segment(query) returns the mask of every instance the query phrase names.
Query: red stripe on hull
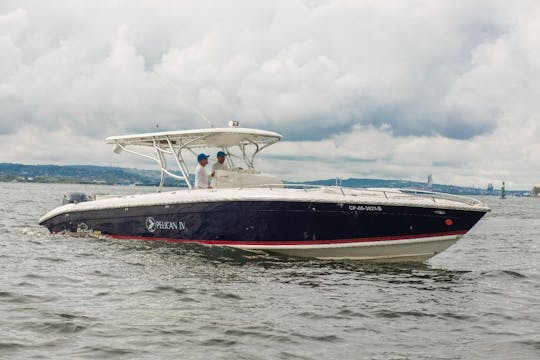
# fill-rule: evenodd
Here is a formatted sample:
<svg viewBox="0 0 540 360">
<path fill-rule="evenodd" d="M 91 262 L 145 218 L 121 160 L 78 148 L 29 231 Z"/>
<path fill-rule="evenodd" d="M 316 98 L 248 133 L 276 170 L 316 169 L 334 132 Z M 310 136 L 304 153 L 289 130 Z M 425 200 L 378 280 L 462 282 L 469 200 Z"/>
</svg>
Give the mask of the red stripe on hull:
<svg viewBox="0 0 540 360">
<path fill-rule="evenodd" d="M 250 241 L 218 240 L 198 240 L 186 239 L 164 238 L 154 237 L 134 236 L 112 235 L 99 235 L 104 237 L 123 240 L 134 240 L 157 241 L 180 243 L 196 243 L 212 245 L 305 245 L 328 244 L 362 243 L 365 242 L 381 242 L 395 240 L 401 240 L 426 238 L 442 236 L 463 235 L 468 231 L 454 231 L 450 232 L 445 232 L 425 234 L 378 237 L 351 239 L 321 240 L 291 241 Z"/>
</svg>

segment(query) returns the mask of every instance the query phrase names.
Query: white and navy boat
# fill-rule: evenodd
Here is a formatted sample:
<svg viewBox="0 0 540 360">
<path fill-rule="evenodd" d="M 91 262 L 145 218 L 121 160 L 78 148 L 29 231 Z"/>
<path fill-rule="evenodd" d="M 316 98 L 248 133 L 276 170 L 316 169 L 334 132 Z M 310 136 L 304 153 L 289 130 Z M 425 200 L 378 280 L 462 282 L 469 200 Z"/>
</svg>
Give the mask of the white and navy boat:
<svg viewBox="0 0 540 360">
<path fill-rule="evenodd" d="M 114 145 L 117 153 L 124 151 L 151 158 L 157 162 L 161 170 L 161 181 L 158 193 L 121 196 L 108 196 L 98 197 L 75 193 L 64 195 L 64 205 L 50 211 L 38 221 L 53 233 L 74 233 L 120 239 L 134 239 L 175 242 L 191 242 L 216 246 L 225 246 L 248 250 L 260 250 L 294 256 L 334 259 L 399 261 L 423 261 L 448 248 L 470 230 L 491 209 L 474 199 L 444 194 L 402 189 L 287 186 L 274 176 L 261 173 L 255 169 L 254 158 L 261 150 L 281 140 L 282 136 L 274 132 L 240 127 L 233 123 L 229 128 L 213 128 L 197 130 L 162 132 L 110 137 L 105 141 Z M 194 189 L 185 156 L 195 157 L 196 151 L 221 150 L 226 153 L 227 170 L 216 170 L 210 189 Z M 184 181 L 186 187 L 175 191 L 162 191 L 166 176 Z M 132 150 L 137 146 L 151 150 L 153 155 Z M 167 159 L 173 159 L 176 170 L 169 169 Z"/>
</svg>

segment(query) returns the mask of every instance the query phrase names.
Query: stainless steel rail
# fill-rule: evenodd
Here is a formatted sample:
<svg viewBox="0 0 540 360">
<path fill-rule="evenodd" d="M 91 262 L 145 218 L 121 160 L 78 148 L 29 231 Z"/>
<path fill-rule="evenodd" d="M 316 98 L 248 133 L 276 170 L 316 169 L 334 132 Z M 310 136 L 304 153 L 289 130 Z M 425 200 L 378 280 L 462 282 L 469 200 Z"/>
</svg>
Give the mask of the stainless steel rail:
<svg viewBox="0 0 540 360">
<path fill-rule="evenodd" d="M 311 191 L 324 191 L 328 193 L 340 194 L 344 196 L 358 196 L 363 195 L 378 196 L 382 196 L 388 199 L 411 198 L 411 196 L 415 196 L 419 198 L 430 198 L 434 202 L 441 200 L 451 201 L 473 206 L 483 206 L 482 202 L 476 199 L 468 197 L 443 193 L 433 192 L 423 190 L 399 188 L 352 188 L 337 186 L 311 185 L 307 184 L 263 184 L 243 187 L 244 189 L 261 188 L 268 188 L 274 190 L 286 188 L 302 190 L 306 192 Z"/>
</svg>

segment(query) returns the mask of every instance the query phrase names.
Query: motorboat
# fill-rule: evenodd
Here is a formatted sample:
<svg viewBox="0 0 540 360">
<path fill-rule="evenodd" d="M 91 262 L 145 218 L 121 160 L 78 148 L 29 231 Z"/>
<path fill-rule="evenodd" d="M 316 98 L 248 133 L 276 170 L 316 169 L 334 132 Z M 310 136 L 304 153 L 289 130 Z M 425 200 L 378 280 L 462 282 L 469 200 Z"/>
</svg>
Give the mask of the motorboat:
<svg viewBox="0 0 540 360">
<path fill-rule="evenodd" d="M 75 234 L 118 239 L 133 239 L 201 244 L 275 253 L 291 256 L 331 259 L 394 261 L 424 261 L 451 246 L 470 230 L 490 209 L 478 200 L 460 196 L 407 189 L 381 188 L 349 188 L 338 186 L 311 186 L 286 183 L 274 176 L 257 171 L 254 158 L 264 149 L 281 140 L 282 136 L 276 132 L 238 127 L 238 123 L 232 123 L 229 127 L 159 132 L 108 137 L 105 143 L 112 144 L 116 153 L 126 152 L 152 159 L 160 167 L 161 177 L 158 192 L 123 196 L 97 196 L 80 193 L 64 194 L 64 204 L 48 212 L 38 222 L 55 234 Z M 196 157 L 197 152 L 209 151 L 222 150 L 226 155 L 226 169 L 216 170 L 208 189 L 195 189 L 189 160 Z M 172 189 L 164 186 L 167 177 L 175 179 L 182 185 Z"/>
</svg>

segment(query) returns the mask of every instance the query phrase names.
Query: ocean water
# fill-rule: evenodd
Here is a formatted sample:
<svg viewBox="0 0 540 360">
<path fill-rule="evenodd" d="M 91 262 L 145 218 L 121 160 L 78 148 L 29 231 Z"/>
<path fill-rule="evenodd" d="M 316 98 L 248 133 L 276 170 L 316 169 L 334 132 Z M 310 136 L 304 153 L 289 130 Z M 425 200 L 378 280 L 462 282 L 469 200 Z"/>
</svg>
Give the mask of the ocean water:
<svg viewBox="0 0 540 360">
<path fill-rule="evenodd" d="M 540 198 L 480 198 L 493 209 L 475 228 L 454 246 L 423 264 L 382 264 L 304 260 L 254 254 L 236 250 L 195 245 L 113 240 L 51 235 L 36 223 L 40 216 L 61 203 L 62 193 L 80 190 L 90 193 L 129 193 L 154 190 L 137 188 L 80 185 L 0 183 L 0 359 L 13 359 L 283 359 L 540 359 Z"/>
</svg>

